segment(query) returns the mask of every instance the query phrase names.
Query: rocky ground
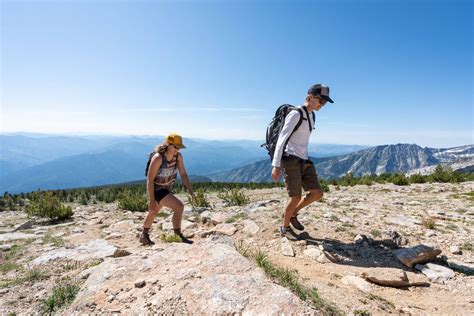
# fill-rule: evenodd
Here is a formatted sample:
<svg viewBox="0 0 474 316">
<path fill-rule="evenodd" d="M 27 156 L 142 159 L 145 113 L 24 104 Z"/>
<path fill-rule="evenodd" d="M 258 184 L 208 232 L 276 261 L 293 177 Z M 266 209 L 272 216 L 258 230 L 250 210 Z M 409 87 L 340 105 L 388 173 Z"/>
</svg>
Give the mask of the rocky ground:
<svg viewBox="0 0 474 316">
<path fill-rule="evenodd" d="M 295 273 L 302 286 L 317 289 L 320 297 L 345 314 L 439 314 L 459 315 L 474 314 L 474 254 L 473 250 L 474 208 L 473 182 L 457 184 L 419 184 L 403 187 L 390 184 L 336 188 L 332 186 L 322 201 L 309 206 L 301 212 L 300 219 L 306 228 L 295 240 L 282 239 L 277 232 L 286 198 L 285 189 L 243 190 L 252 202 L 243 206 L 225 206 L 217 194 L 208 194 L 213 208 L 194 210 L 186 204 L 183 232 L 195 242 L 191 245 L 164 242 L 159 237 L 164 234 L 171 234 L 170 211 L 165 209 L 156 219 L 151 235 L 157 243 L 154 247 L 139 246 L 137 237 L 146 214 L 120 210 L 115 203 L 84 206 L 74 205 L 73 221 L 54 226 L 38 219 L 28 219 L 23 212 L 0 212 L 0 247 L 1 251 L 0 314 L 30 314 L 39 312 L 56 285 L 73 283 L 81 288 L 72 305 L 59 311 L 63 314 L 80 313 L 185 313 L 320 314 L 316 308 L 270 278 L 255 263 L 238 252 L 265 252 L 272 264 L 289 269 Z"/>
</svg>

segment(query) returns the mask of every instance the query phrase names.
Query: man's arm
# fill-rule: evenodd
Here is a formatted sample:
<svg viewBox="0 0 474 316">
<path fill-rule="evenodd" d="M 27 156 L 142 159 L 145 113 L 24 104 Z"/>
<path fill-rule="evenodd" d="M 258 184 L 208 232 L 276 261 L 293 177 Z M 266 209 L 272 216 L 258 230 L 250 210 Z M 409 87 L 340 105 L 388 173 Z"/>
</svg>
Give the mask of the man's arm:
<svg viewBox="0 0 474 316">
<path fill-rule="evenodd" d="M 291 134 L 295 128 L 300 118 L 300 111 L 296 110 L 289 111 L 291 112 L 286 116 L 284 125 L 280 133 L 275 150 L 272 163 L 272 178 L 276 183 L 279 179 L 281 174 L 281 160 L 283 153 L 285 145 Z"/>
</svg>

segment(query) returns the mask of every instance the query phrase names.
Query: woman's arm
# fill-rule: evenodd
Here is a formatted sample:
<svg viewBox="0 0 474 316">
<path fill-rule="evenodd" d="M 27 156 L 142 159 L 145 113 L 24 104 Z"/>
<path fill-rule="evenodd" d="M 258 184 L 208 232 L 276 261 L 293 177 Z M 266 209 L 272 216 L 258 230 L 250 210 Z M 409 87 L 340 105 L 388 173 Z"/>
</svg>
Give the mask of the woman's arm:
<svg viewBox="0 0 474 316">
<path fill-rule="evenodd" d="M 178 154 L 178 169 L 184 185 L 188 190 L 188 191 L 191 196 L 194 196 L 194 194 L 191 183 L 185 169 L 182 155 L 179 152 Z"/>
<path fill-rule="evenodd" d="M 154 180 L 159 169 L 162 163 L 162 159 L 160 153 L 159 155 L 158 153 L 153 156 L 151 161 L 150 164 L 147 177 L 147 189 L 149 200 L 149 204 L 151 207 L 153 201 L 155 201 L 154 196 Z"/>
</svg>

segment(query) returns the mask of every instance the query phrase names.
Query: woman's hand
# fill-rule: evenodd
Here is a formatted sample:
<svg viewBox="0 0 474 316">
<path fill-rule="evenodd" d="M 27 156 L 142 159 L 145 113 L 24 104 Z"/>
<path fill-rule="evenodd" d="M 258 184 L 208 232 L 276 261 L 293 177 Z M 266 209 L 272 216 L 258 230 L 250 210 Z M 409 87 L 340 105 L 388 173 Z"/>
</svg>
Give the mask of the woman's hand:
<svg viewBox="0 0 474 316">
<path fill-rule="evenodd" d="M 149 211 L 151 212 L 155 212 L 159 211 L 159 209 L 158 204 L 156 200 L 153 200 L 149 202 Z"/>
</svg>

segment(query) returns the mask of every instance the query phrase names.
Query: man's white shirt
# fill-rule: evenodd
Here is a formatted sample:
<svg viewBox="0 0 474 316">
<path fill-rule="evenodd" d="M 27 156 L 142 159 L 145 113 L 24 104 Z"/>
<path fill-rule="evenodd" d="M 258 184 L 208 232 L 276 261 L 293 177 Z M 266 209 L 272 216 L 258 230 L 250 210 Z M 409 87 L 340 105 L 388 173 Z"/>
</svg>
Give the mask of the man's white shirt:
<svg viewBox="0 0 474 316">
<path fill-rule="evenodd" d="M 285 143 L 296 126 L 300 118 L 300 112 L 296 109 L 293 110 L 286 116 L 284 125 L 278 139 L 272 163 L 272 167 L 281 167 L 281 159 L 284 152 L 290 155 L 296 156 L 302 159 L 308 159 L 308 146 L 311 133 L 309 126 L 309 122 L 311 121 L 311 126 L 314 126 L 314 122 L 311 115 L 308 116 L 305 110 L 300 106 L 303 115 L 303 119 L 300 126 L 293 134 L 289 140 L 285 150 L 285 148 L 283 148 Z"/>
</svg>

